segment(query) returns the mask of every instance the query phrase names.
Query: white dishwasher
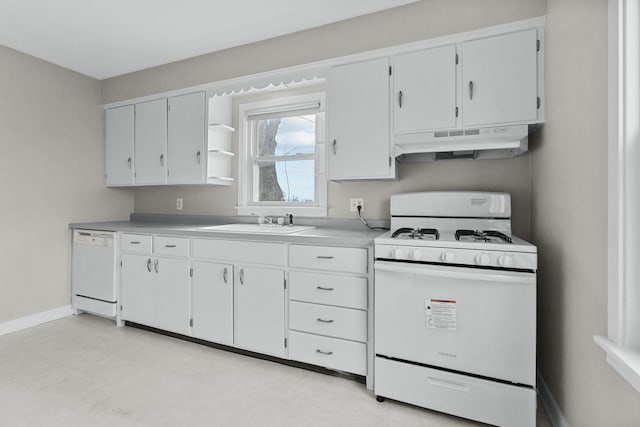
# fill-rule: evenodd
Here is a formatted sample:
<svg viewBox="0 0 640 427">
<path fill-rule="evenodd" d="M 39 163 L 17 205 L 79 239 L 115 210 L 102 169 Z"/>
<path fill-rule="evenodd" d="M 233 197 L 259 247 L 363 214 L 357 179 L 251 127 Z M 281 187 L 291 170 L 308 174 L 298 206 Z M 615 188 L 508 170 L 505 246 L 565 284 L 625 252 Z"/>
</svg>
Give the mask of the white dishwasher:
<svg viewBox="0 0 640 427">
<path fill-rule="evenodd" d="M 115 233 L 102 231 L 88 230 L 74 230 L 73 239 L 72 270 L 72 305 L 76 312 L 84 311 L 108 317 L 115 318 L 117 302 L 116 287 L 116 256 Z"/>
</svg>

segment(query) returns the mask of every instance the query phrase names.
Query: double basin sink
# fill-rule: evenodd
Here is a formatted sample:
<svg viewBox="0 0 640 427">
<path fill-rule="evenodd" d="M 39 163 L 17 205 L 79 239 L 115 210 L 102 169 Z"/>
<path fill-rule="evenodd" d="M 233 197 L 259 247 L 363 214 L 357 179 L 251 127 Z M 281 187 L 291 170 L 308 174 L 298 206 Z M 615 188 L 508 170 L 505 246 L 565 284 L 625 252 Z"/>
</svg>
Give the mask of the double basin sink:
<svg viewBox="0 0 640 427">
<path fill-rule="evenodd" d="M 261 234 L 282 235 L 287 235 L 309 230 L 315 228 L 315 226 L 293 226 L 273 224 L 256 224 L 236 223 L 234 224 L 217 225 L 215 226 L 201 227 L 196 230 L 201 231 L 219 232 L 234 233 Z"/>
</svg>

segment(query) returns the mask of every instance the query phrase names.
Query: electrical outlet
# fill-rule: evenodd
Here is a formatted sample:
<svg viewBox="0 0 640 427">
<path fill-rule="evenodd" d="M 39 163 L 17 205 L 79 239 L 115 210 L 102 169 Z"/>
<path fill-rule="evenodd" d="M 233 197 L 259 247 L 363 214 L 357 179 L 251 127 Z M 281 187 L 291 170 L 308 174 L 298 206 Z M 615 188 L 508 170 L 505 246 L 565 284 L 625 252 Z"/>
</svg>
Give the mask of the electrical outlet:
<svg viewBox="0 0 640 427">
<path fill-rule="evenodd" d="M 351 198 L 350 201 L 350 212 L 357 212 L 357 207 L 361 205 L 361 210 L 364 210 L 364 202 L 363 198 Z"/>
<path fill-rule="evenodd" d="M 181 211 L 183 210 L 183 199 L 181 198 L 177 198 L 176 201 L 176 210 Z"/>
</svg>

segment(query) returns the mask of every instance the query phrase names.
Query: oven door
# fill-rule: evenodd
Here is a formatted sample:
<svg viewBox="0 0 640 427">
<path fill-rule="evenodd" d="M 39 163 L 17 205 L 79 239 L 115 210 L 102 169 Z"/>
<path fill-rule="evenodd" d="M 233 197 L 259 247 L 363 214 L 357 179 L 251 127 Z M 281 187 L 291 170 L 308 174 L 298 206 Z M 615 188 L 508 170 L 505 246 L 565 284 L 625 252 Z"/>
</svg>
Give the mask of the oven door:
<svg viewBox="0 0 640 427">
<path fill-rule="evenodd" d="M 534 273 L 381 261 L 375 261 L 375 351 L 377 355 L 528 385 L 535 386 L 536 352 L 536 277 Z"/>
</svg>

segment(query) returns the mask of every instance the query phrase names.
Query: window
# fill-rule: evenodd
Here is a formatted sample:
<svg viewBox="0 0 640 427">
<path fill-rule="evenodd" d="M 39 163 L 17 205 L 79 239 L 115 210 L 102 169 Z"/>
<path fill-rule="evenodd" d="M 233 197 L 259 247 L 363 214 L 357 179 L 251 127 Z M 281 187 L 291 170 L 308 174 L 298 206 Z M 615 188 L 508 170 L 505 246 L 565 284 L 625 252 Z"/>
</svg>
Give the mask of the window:
<svg viewBox="0 0 640 427">
<path fill-rule="evenodd" d="M 238 214 L 247 215 L 254 211 L 267 215 L 283 215 L 288 212 L 298 216 L 326 216 L 326 180 L 324 168 L 324 136 L 325 132 L 324 109 L 324 93 L 316 93 L 290 97 L 280 97 L 273 100 L 240 104 L 238 117 L 239 125 L 239 147 L 240 157 L 238 174 L 239 180 Z"/>
<path fill-rule="evenodd" d="M 607 362 L 640 392 L 640 265 L 638 261 L 640 255 L 640 87 L 640 6 L 636 0 L 609 0 L 609 161 L 608 254 L 608 337 L 596 336 L 595 340 L 607 353 Z"/>
</svg>

